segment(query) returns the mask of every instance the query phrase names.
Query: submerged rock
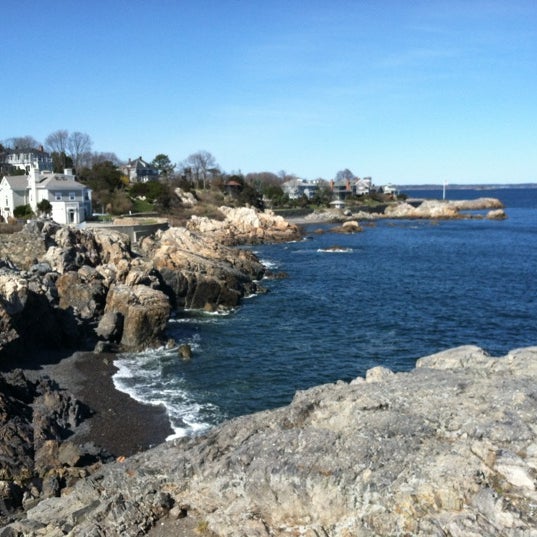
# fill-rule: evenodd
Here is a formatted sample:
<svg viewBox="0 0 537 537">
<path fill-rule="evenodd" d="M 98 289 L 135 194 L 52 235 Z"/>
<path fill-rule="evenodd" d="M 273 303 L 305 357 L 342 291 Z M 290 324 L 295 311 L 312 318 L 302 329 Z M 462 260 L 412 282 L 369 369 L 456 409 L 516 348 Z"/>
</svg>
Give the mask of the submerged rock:
<svg viewBox="0 0 537 537">
<path fill-rule="evenodd" d="M 489 211 L 486 216 L 487 219 L 494 220 L 503 220 L 507 218 L 507 216 L 504 210 L 502 209 L 496 209 Z"/>
<path fill-rule="evenodd" d="M 178 349 L 178 352 L 181 358 L 186 361 L 191 359 L 192 357 L 192 349 L 190 345 L 186 344 L 181 344 Z"/>
</svg>

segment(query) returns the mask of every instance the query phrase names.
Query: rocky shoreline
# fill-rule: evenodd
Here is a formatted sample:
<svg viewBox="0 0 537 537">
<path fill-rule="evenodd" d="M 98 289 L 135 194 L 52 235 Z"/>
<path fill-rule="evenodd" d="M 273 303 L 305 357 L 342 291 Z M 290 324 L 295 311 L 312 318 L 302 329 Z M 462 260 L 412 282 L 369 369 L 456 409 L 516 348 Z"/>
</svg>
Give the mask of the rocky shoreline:
<svg viewBox="0 0 537 537">
<path fill-rule="evenodd" d="M 222 209 L 223 219 L 193 218 L 185 228 L 173 228 L 143 239 L 135 246 L 120 232 L 75 230 L 50 223 L 33 223 L 14 236 L 0 237 L 0 369 L 7 372 L 0 377 L 0 422 L 3 441 L 0 452 L 0 520 L 8 524 L 0 537 L 22 535 L 143 535 L 151 528 L 153 536 L 192 535 L 196 524 L 208 535 L 288 535 L 298 531 L 305 535 L 344 535 L 351 526 L 357 535 L 399 534 L 408 526 L 410 534 L 435 535 L 421 531 L 422 526 L 388 516 L 378 527 L 362 514 L 359 522 L 347 504 L 353 496 L 346 488 L 332 490 L 343 502 L 333 508 L 351 525 L 317 520 L 306 504 L 299 508 L 300 515 L 293 514 L 283 500 L 273 503 L 265 495 L 278 497 L 292 485 L 314 503 L 325 503 L 330 513 L 334 500 L 320 494 L 323 487 L 333 487 L 331 482 L 315 485 L 315 495 L 307 489 L 311 467 L 296 460 L 308 436 L 302 426 L 308 421 L 295 416 L 300 393 L 289 408 L 266 414 L 269 425 L 259 421 L 266 413 L 232 421 L 230 433 L 225 425 L 204 438 L 168 444 L 150 450 L 147 455 L 135 455 L 162 441 L 172 432 L 163 409 L 141 405 L 115 390 L 111 378 L 114 371 L 112 351 L 175 343 L 166 339 L 165 328 L 171 314 L 186 307 L 212 311 L 235 307 L 246 294 L 263 291 L 259 281 L 266 271 L 251 251 L 230 247 L 238 244 L 294 240 L 300 238 L 300 228 L 269 212 Z M 115 497 L 111 482 L 118 477 L 116 464 L 158 466 L 160 458 L 172 457 L 172 446 L 178 447 L 174 454 L 209 480 L 209 490 L 197 491 L 201 477 L 193 471 L 182 475 L 175 466 L 161 467 L 166 475 L 153 491 L 167 490 L 148 499 L 143 491 L 135 490 L 129 500 Z M 244 501 L 257 507 L 245 519 L 245 533 L 233 533 L 230 515 L 223 515 L 215 496 L 228 497 L 234 516 L 246 516 Z M 430 218 L 456 218 L 459 210 L 499 209 L 497 200 L 484 200 L 439 213 L 431 203 L 426 207 Z M 285 438 L 289 429 L 305 439 L 291 443 L 293 450 L 273 453 L 267 442 L 276 442 L 275 436 L 255 436 L 261 429 Z M 347 441 L 342 424 L 335 437 L 317 448 L 328 460 L 339 457 L 339 450 Z M 262 472 L 278 475 L 276 483 L 263 483 L 259 491 L 248 484 L 264 481 L 253 461 L 267 453 L 271 453 Z M 496 366 L 480 350 L 465 348 L 470 361 L 487 373 Z M 225 453 L 245 452 L 248 464 L 256 467 L 254 474 L 241 474 Z M 340 211 L 329 218 L 340 223 L 342 232 L 361 231 L 355 215 L 344 215 Z M 91 484 L 75 485 L 76 481 L 94 474 L 111 485 L 95 499 Z M 433 369 L 458 369 L 460 349 L 446 353 Z M 381 217 L 424 218 L 424 211 L 411 217 L 402 203 Z M 369 371 L 366 384 L 391 378 L 392 374 L 384 369 Z M 42 512 L 56 496 L 60 505 L 57 522 Z M 89 490 L 88 497 L 81 499 L 75 515 L 69 499 L 75 490 Z M 326 476 L 358 471 L 344 465 L 338 469 L 330 467 Z M 390 512 L 395 508 L 375 496 L 376 509 Z M 139 513 L 130 521 L 125 519 L 131 499 Z M 207 505 L 197 505 L 196 495 L 214 495 Z M 368 434 L 373 446 L 376 427 L 372 421 Z M 443 380 L 434 377 L 432 386 L 444 390 Z M 224 445 L 206 459 L 213 443 Z M 414 518 L 427 509 L 422 506 L 416 512 L 406 505 Z M 331 387 L 319 387 L 319 391 L 331 398 Z M 315 398 L 304 406 L 315 408 L 321 403 Z M 80 350 L 73 354 L 56 350 L 70 347 Z M 237 491 L 222 482 L 234 483 L 240 474 Z M 152 480 L 140 481 L 140 486 L 156 487 Z M 514 352 L 516 356 L 535 353 L 535 349 Z M 335 416 L 319 428 L 329 430 Z M 406 456 L 397 458 L 404 473 Z M 427 484 L 436 499 L 436 483 Z M 104 502 L 107 506 L 105 514 L 95 506 Z M 370 413 L 383 423 L 383 414 Z M 412 428 L 396 435 L 415 434 Z M 250 437 L 257 438 L 255 446 L 249 446 Z M 312 441 L 325 436 L 316 431 Z M 275 512 L 289 513 L 276 518 Z M 359 378 L 352 385 L 364 383 Z"/>
<path fill-rule="evenodd" d="M 18 233 L 0 238 L 0 357 L 45 348 L 91 350 L 97 345 L 96 350 L 136 350 L 165 342 L 165 330 L 171 314 L 184 308 L 214 311 L 234 308 L 244 296 L 264 291 L 258 283 L 266 270 L 253 253 L 225 245 L 292 240 L 301 237 L 298 227 L 269 212 L 260 213 L 252 209 L 223 209 L 223 221 L 214 221 L 200 218 L 190 221 L 187 228 L 172 228 L 144 238 L 134 246 L 123 233 L 107 229 L 82 230 L 47 222 L 32 222 Z"/>
<path fill-rule="evenodd" d="M 515 350 L 500 358 L 492 358 L 475 346 L 466 346 L 421 358 L 413 371 L 396 374 L 380 366 L 368 371 L 365 378 L 325 385 L 297 393 L 290 406 L 230 420 L 201 437 L 171 441 L 131 457 L 106 464 L 89 478 L 80 480 L 60 497 L 49 498 L 28 509 L 23 517 L 4 526 L 0 536 L 154 536 L 209 535 L 221 537 L 284 536 L 297 535 L 330 537 L 404 535 L 427 536 L 533 536 L 537 534 L 537 444 L 535 386 L 537 379 L 537 347 Z"/>
<path fill-rule="evenodd" d="M 214 311 L 236 307 L 244 296 L 264 291 L 259 283 L 266 270 L 252 252 L 224 245 L 240 239 L 241 243 L 298 239 L 299 228 L 268 212 L 259 214 L 252 209 L 230 210 L 226 209 L 217 229 L 201 231 L 197 228 L 211 224 L 203 219 L 189 223 L 189 228 L 171 228 L 132 244 L 126 235 L 112 230 L 87 231 L 58 225 L 51 222 L 30 222 L 21 232 L 0 237 L 0 370 L 5 372 L 0 378 L 0 517 L 8 517 L 44 498 L 57 495 L 70 488 L 75 479 L 88 475 L 105 462 L 132 454 L 162 441 L 173 432 L 164 409 L 140 404 L 115 389 L 112 382 L 114 352 L 161 345 L 178 346 L 166 337 L 166 326 L 171 315 L 187 307 Z M 37 410 L 44 400 L 47 406 L 42 413 Z M 44 414 L 52 416 L 44 422 Z"/>
<path fill-rule="evenodd" d="M 372 207 L 358 206 L 345 209 L 331 209 L 313 212 L 302 217 L 296 217 L 288 219 L 297 224 L 354 222 L 388 219 L 427 219 L 431 220 L 478 219 L 502 220 L 507 217 L 503 203 L 495 198 L 479 198 L 472 200 L 454 200 L 450 201 L 429 199 L 408 199 L 407 201 L 391 202 Z M 476 214 L 476 211 L 481 211 L 485 214 Z"/>
</svg>

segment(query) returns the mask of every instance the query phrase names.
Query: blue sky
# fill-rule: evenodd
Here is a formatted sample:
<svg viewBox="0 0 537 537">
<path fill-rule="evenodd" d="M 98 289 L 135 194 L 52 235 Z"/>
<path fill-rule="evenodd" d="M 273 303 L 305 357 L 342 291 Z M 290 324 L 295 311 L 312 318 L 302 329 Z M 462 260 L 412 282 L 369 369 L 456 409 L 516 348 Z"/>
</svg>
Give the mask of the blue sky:
<svg viewBox="0 0 537 537">
<path fill-rule="evenodd" d="M 285 171 L 307 179 L 332 178 L 339 169 L 350 168 L 357 176 L 372 176 L 375 183 L 488 183 L 537 181 L 537 0 L 309 0 L 224 0 L 218 1 L 142 0 L 95 0 L 89 3 L 72 0 L 3 0 L 1 12 L 2 40 L 0 59 L 0 140 L 28 134 L 41 141 L 58 128 L 89 133 L 97 151 L 113 151 L 122 159 L 141 156 L 148 160 L 163 152 L 176 162 L 201 149 L 212 152 L 224 172 Z"/>
</svg>

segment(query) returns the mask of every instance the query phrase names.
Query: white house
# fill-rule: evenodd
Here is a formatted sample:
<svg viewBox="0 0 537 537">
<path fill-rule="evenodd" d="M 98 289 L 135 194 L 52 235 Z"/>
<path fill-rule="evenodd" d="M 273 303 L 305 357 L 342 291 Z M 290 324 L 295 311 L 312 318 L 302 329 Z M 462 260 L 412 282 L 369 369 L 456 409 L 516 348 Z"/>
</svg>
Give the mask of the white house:
<svg viewBox="0 0 537 537">
<path fill-rule="evenodd" d="M 92 213 L 91 200 L 91 189 L 76 181 L 71 170 L 65 170 L 65 174 L 59 174 L 48 171 L 42 171 L 32 166 L 28 176 L 4 176 L 0 184 L 0 213 L 5 220 L 13 216 L 15 207 L 29 204 L 34 212 L 38 212 L 37 206 L 44 199 L 48 200 L 52 207 L 51 217 L 55 221 L 62 224 L 78 224 L 85 221 Z"/>
<path fill-rule="evenodd" d="M 42 146 L 37 149 L 17 150 L 19 149 L 8 149 L 3 157 L 4 164 L 22 170 L 28 173 L 31 167 L 36 167 L 42 170 L 52 170 L 53 162 L 51 155 L 43 150 Z"/>
</svg>

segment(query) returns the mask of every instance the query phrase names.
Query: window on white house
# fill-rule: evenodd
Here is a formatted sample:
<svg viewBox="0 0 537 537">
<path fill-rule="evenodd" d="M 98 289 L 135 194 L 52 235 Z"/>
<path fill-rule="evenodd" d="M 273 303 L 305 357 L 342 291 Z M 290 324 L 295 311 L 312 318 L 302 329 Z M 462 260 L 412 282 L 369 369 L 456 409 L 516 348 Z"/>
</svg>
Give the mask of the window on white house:
<svg viewBox="0 0 537 537">
<path fill-rule="evenodd" d="M 69 192 L 69 200 L 74 201 L 76 199 L 75 192 Z"/>
<path fill-rule="evenodd" d="M 57 201 L 61 201 L 62 199 L 62 194 L 60 193 L 56 193 L 55 196 L 55 200 Z"/>
</svg>

